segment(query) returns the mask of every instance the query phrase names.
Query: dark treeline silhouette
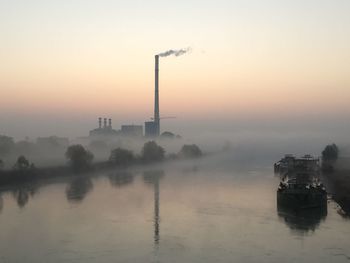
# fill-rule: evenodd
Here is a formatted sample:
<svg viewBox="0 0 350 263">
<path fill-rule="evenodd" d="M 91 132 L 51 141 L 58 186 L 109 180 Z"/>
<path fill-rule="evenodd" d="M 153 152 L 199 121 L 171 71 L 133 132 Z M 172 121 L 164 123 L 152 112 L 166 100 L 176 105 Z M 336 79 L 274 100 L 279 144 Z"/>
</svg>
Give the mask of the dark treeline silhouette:
<svg viewBox="0 0 350 263">
<path fill-rule="evenodd" d="M 34 164 L 29 162 L 30 161 L 26 159 L 25 156 L 21 155 L 22 156 L 19 156 L 16 162 L 13 167 L 14 170 L 24 171 L 28 171 L 30 169 L 35 169 L 35 168 Z"/>
<path fill-rule="evenodd" d="M 67 160 L 68 166 L 59 166 L 43 168 L 36 168 L 34 164 L 29 161 L 24 155 L 19 156 L 16 161 L 11 170 L 2 168 L 3 164 L 0 159 L 0 185 L 17 183 L 61 176 L 69 176 L 98 170 L 120 168 L 124 168 L 131 165 L 138 165 L 155 163 L 169 160 L 198 157 L 202 156 L 202 152 L 197 145 L 184 145 L 178 154 L 171 154 L 166 157 L 164 148 L 159 145 L 154 141 L 147 141 L 142 147 L 140 155 L 135 155 L 132 151 L 125 149 L 119 147 L 111 151 L 108 160 L 93 163 L 94 155 L 80 144 L 72 145 L 66 149 L 65 156 Z M 10 145 L 12 140 L 7 137 L 2 138 L 3 144 Z"/>
<path fill-rule="evenodd" d="M 342 209 L 338 211 L 345 217 L 350 218 L 350 167 L 349 163 L 350 159 L 347 157 L 341 157 L 341 153 L 337 145 L 333 143 L 334 144 L 327 145 L 322 152 L 322 169 L 329 191 L 332 195 L 333 200 L 339 204 Z"/>
<path fill-rule="evenodd" d="M 94 157 L 92 153 L 84 148 L 82 145 L 78 144 L 79 145 L 75 145 L 69 146 L 65 154 L 66 158 L 68 159 L 71 166 L 75 171 L 81 171 L 86 170 L 90 168 Z"/>
<path fill-rule="evenodd" d="M 135 161 L 135 157 L 132 151 L 130 151 L 126 149 L 121 148 L 117 148 L 113 150 L 112 150 L 109 158 L 109 162 L 115 165 L 122 166 L 127 166 L 131 164 Z"/>
<path fill-rule="evenodd" d="M 183 146 L 180 151 L 178 155 L 179 157 L 184 158 L 197 158 L 202 156 L 203 155 L 202 152 L 198 146 L 194 144 L 190 145 L 183 145 Z"/>
<path fill-rule="evenodd" d="M 322 169 L 327 172 L 331 172 L 334 170 L 334 166 L 338 158 L 339 152 L 339 150 L 336 144 L 332 143 L 334 144 L 327 145 L 323 151 L 322 152 Z"/>
<path fill-rule="evenodd" d="M 165 155 L 165 151 L 160 145 L 159 147 L 155 141 L 148 141 L 150 142 L 146 142 L 143 147 L 141 153 L 141 157 L 143 161 L 148 162 L 154 162 L 161 161 L 164 159 Z"/>
<path fill-rule="evenodd" d="M 13 138 L 5 135 L 0 135 L 0 158 L 3 162 L 3 166 L 8 169 L 12 167 L 12 163 L 20 156 L 25 156 L 35 160 L 40 165 L 46 165 L 61 164 L 64 159 L 64 153 L 69 144 L 68 138 L 63 138 L 55 136 L 44 137 L 40 137 L 35 141 L 30 141 L 28 137 L 24 140 L 18 141 L 15 142 Z"/>
</svg>

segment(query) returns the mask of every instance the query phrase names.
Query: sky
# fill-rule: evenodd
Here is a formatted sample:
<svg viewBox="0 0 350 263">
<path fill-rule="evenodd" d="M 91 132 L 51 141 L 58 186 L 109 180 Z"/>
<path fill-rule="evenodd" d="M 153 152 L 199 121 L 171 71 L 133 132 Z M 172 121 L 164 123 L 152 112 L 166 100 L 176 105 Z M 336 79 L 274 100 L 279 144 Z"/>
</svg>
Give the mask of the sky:
<svg viewBox="0 0 350 263">
<path fill-rule="evenodd" d="M 191 53 L 178 57 L 168 57 L 160 59 L 160 107 L 162 116 L 176 116 L 177 118 L 162 121 L 163 127 L 181 130 L 191 125 L 205 129 L 219 126 L 236 128 L 240 125 L 253 129 L 272 123 L 277 127 L 313 124 L 313 129 L 331 128 L 335 124 L 343 132 L 350 131 L 348 120 L 350 112 L 350 0 L 221 0 L 211 1 L 183 0 L 173 1 L 63 0 L 59 1 L 43 0 L 0 0 L 0 134 L 12 135 L 19 138 L 50 135 L 79 136 L 87 135 L 89 129 L 96 127 L 98 117 L 111 117 L 116 128 L 123 123 L 141 124 L 153 115 L 154 69 L 154 55 L 169 49 L 192 47 Z"/>
</svg>

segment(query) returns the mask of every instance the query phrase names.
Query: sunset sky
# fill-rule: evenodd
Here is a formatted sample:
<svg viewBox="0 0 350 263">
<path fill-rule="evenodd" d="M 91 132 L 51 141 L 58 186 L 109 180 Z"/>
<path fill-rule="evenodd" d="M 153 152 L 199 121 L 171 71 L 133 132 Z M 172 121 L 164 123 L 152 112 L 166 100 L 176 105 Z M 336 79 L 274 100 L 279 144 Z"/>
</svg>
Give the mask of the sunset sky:
<svg viewBox="0 0 350 263">
<path fill-rule="evenodd" d="M 0 134 L 22 136 L 38 134 L 53 133 L 53 122 L 58 132 L 59 122 L 72 128 L 74 135 L 80 134 L 88 126 L 94 127 L 96 117 L 111 116 L 118 127 L 122 122 L 141 123 L 153 115 L 154 55 L 169 49 L 192 47 L 191 53 L 178 57 L 160 58 L 160 109 L 163 116 L 177 116 L 175 124 L 190 120 L 241 119 L 261 120 L 277 118 L 329 118 L 350 115 L 350 1 L 346 0 L 224 0 L 208 1 L 185 0 L 171 1 L 63 0 L 59 1 L 43 0 L 0 0 L 0 88 L 1 92 L 0 121 Z"/>
</svg>

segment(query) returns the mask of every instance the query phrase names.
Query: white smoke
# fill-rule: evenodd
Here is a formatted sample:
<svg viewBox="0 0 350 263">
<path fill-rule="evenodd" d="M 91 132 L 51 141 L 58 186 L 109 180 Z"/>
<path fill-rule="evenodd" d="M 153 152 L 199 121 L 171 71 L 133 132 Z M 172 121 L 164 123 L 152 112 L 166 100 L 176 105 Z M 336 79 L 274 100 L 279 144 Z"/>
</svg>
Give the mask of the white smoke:
<svg viewBox="0 0 350 263">
<path fill-rule="evenodd" d="M 189 46 L 188 48 L 176 50 L 169 50 L 159 54 L 157 55 L 161 57 L 166 57 L 171 55 L 180 56 L 187 53 L 191 51 L 191 49 Z"/>
</svg>

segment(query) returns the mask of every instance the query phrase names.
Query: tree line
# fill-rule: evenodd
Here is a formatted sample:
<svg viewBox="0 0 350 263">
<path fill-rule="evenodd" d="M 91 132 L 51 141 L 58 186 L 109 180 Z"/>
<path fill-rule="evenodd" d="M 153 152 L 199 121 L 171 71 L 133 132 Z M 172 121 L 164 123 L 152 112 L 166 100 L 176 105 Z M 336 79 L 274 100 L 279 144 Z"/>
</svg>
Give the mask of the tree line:
<svg viewBox="0 0 350 263">
<path fill-rule="evenodd" d="M 134 154 L 133 151 L 119 147 L 112 150 L 106 163 L 111 166 L 118 166 L 125 167 L 137 163 L 147 163 L 160 162 L 166 159 L 164 148 L 159 145 L 154 141 L 148 141 L 143 146 L 140 154 Z M 93 153 L 80 144 L 76 144 L 68 147 L 65 153 L 65 156 L 70 166 L 76 171 L 82 171 L 90 169 L 93 165 L 94 156 Z M 180 151 L 176 154 L 169 155 L 169 159 L 176 159 L 197 158 L 203 155 L 203 153 L 197 145 L 193 144 L 191 145 L 183 145 Z M 28 160 L 24 155 L 20 155 L 13 166 L 13 170 L 20 171 L 31 171 L 35 169 L 35 165 Z M 0 158 L 0 170 L 2 170 L 4 166 L 4 162 Z"/>
</svg>

